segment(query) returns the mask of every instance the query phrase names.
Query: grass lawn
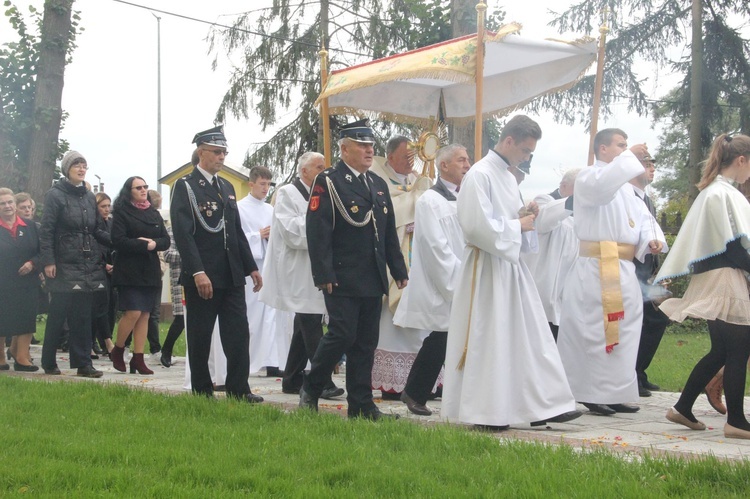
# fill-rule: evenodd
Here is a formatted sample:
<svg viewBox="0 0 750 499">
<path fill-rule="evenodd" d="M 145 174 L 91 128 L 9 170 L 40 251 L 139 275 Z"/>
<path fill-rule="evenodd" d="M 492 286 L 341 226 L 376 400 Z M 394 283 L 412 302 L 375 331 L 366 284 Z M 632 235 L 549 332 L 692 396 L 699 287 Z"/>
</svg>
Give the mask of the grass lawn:
<svg viewBox="0 0 750 499">
<path fill-rule="evenodd" d="M 216 401 L 185 395 L 167 396 L 117 385 L 46 382 L 0 375 L 0 420 L 5 421 L 1 450 L 0 495 L 64 497 L 112 496 L 121 497 L 218 497 L 248 495 L 290 497 L 429 497 L 650 497 L 655 496 L 746 497 L 750 480 L 750 462 L 720 462 L 710 457 L 694 459 L 646 458 L 627 459 L 604 451 L 579 452 L 567 447 L 501 440 L 485 434 L 445 425 L 425 426 L 406 421 L 367 422 L 345 420 L 336 415 L 314 414 L 299 410 L 288 414 L 270 406 L 252 406 L 232 401 Z"/>
</svg>

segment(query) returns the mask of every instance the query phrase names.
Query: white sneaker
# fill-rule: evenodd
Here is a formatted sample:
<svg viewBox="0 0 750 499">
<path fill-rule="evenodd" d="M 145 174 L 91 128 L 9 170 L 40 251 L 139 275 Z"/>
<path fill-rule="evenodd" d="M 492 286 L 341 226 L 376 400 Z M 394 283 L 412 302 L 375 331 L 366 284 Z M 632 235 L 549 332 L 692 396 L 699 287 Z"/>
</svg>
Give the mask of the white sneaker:
<svg viewBox="0 0 750 499">
<path fill-rule="evenodd" d="M 149 355 L 149 362 L 152 363 L 159 363 L 161 358 L 161 352 L 157 352 Z"/>
</svg>

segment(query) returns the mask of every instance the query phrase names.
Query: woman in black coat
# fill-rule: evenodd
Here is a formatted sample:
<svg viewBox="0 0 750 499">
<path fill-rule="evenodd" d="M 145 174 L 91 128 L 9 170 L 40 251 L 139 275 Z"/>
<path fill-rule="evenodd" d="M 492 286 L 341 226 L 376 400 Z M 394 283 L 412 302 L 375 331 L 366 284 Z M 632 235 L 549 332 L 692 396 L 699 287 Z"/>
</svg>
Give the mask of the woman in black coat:
<svg viewBox="0 0 750 499">
<path fill-rule="evenodd" d="M 133 356 L 130 362 L 130 373 L 154 374 L 146 365 L 143 355 L 147 334 L 149 316 L 154 303 L 161 291 L 161 270 L 158 252 L 168 249 L 170 245 L 170 239 L 161 216 L 151 204 L 148 194 L 148 186 L 141 177 L 133 176 L 126 181 L 115 202 L 111 234 L 115 255 L 112 283 L 118 290 L 119 309 L 124 313 L 118 325 L 115 346 L 110 355 L 115 369 L 125 372 L 125 364 L 123 356 L 125 341 L 132 330 L 133 334 Z"/>
<path fill-rule="evenodd" d="M 0 370 L 8 370 L 9 366 L 4 356 L 5 337 L 12 337 L 10 351 L 15 361 L 13 370 L 30 372 L 37 371 L 39 367 L 32 364 L 29 354 L 29 346 L 36 327 L 37 295 L 40 286 L 39 273 L 39 239 L 36 225 L 33 220 L 23 219 L 16 214 L 16 207 L 13 192 L 6 188 L 0 188 L 0 304 Z"/>
<path fill-rule="evenodd" d="M 92 348 L 92 305 L 95 293 L 106 292 L 106 282 L 104 264 L 99 244 L 110 245 L 110 238 L 97 211 L 95 195 L 86 189 L 85 178 L 88 168 L 85 158 L 76 151 L 70 151 L 63 158 L 60 166 L 64 176 L 46 194 L 40 231 L 41 263 L 44 267 L 47 288 L 51 297 L 42 354 L 42 366 L 46 374 L 57 375 L 61 374 L 56 362 L 56 351 L 62 332 L 62 326 L 66 318 L 70 329 L 69 344 L 70 368 L 77 368 L 77 375 L 85 377 L 101 377 L 103 373 L 93 368 L 90 356 Z"/>
</svg>

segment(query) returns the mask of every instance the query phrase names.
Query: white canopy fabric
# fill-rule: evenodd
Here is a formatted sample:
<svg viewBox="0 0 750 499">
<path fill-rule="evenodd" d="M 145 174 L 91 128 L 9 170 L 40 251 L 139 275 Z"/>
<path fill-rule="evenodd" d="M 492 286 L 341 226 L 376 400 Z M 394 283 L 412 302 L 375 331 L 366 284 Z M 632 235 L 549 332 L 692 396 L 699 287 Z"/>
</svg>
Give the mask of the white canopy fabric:
<svg viewBox="0 0 750 499">
<path fill-rule="evenodd" d="M 476 59 L 477 38 L 475 34 L 333 72 L 316 104 L 327 97 L 330 114 L 360 114 L 364 112 L 387 120 L 425 125 L 434 122 L 443 107 L 443 122 L 474 121 L 476 107 L 475 103 Z M 595 39 L 585 38 L 571 42 L 552 40 L 531 40 L 520 35 L 521 24 L 512 23 L 502 27 L 497 33 L 487 33 L 485 46 L 484 85 L 482 112 L 485 118 L 506 114 L 524 105 L 538 96 L 570 87 L 579 79 L 596 59 L 597 44 Z"/>
</svg>

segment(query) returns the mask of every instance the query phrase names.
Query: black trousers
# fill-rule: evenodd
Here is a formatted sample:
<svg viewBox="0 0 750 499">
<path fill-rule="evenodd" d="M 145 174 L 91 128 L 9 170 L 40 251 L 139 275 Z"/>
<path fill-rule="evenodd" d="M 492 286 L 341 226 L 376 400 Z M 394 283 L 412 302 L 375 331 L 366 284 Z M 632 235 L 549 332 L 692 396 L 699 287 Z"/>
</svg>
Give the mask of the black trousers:
<svg viewBox="0 0 750 499">
<path fill-rule="evenodd" d="M 326 295 L 325 301 L 329 316 L 328 333 L 322 337 L 311 363 L 311 369 L 304 380 L 304 390 L 316 399 L 320 396 L 335 366 L 345 353 L 347 358 L 346 375 L 348 414 L 355 415 L 375 409 L 372 395 L 371 382 L 374 353 L 379 337 L 379 321 L 382 304 L 382 297 L 357 297 Z"/>
<path fill-rule="evenodd" d="M 425 404 L 435 384 L 445 360 L 447 341 L 447 331 L 433 331 L 424 341 L 411 368 L 404 390 L 408 395 L 418 403 Z"/>
<path fill-rule="evenodd" d="M 156 294 L 155 302 L 153 306 L 149 317 L 147 333 L 147 338 L 151 354 L 158 353 L 161 349 L 159 333 L 160 312 L 161 304 L 161 292 Z"/>
<path fill-rule="evenodd" d="M 212 299 L 206 300 L 200 297 L 196 288 L 192 286 L 184 287 L 186 302 L 186 335 L 193 393 L 211 396 L 213 392 L 213 385 L 209 371 L 208 364 L 212 335 L 217 316 L 222 347 L 227 360 L 226 390 L 228 395 L 238 397 L 251 393 L 248 382 L 249 372 L 249 330 L 244 286 L 221 289 L 214 288 Z"/>
<path fill-rule="evenodd" d="M 92 343 L 97 342 L 102 350 L 106 352 L 106 339 L 111 339 L 113 330 L 110 327 L 110 319 L 109 315 L 110 303 L 110 294 L 109 289 L 105 292 L 95 293 L 92 302 Z"/>
<path fill-rule="evenodd" d="M 664 332 L 670 321 L 668 317 L 659 309 L 650 302 L 645 302 L 643 308 L 643 316 L 641 334 L 638 352 L 636 362 L 636 372 L 639 384 L 641 384 L 649 379 L 645 371 L 646 371 L 653 359 L 663 336 Z"/>
<path fill-rule="evenodd" d="M 56 359 L 56 350 L 63 332 L 63 325 L 67 317 L 69 329 L 69 350 L 70 368 L 80 368 L 92 365 L 90 356 L 92 348 L 92 307 L 95 292 L 70 292 L 68 293 L 51 293 L 51 298 L 45 332 L 41 363 L 43 368 L 50 369 L 57 366 Z"/>
<path fill-rule="evenodd" d="M 294 317 L 293 334 L 282 380 L 282 389 L 289 391 L 297 391 L 303 386 L 303 374 L 308 361 L 313 358 L 323 335 L 322 314 L 296 313 Z M 335 386 L 329 375 L 329 380 L 323 389 L 330 388 Z"/>
<path fill-rule="evenodd" d="M 176 341 L 182 333 L 184 329 L 184 315 L 175 315 L 172 323 L 169 329 L 162 348 L 163 353 L 171 355 L 173 350 L 174 345 Z"/>
</svg>

